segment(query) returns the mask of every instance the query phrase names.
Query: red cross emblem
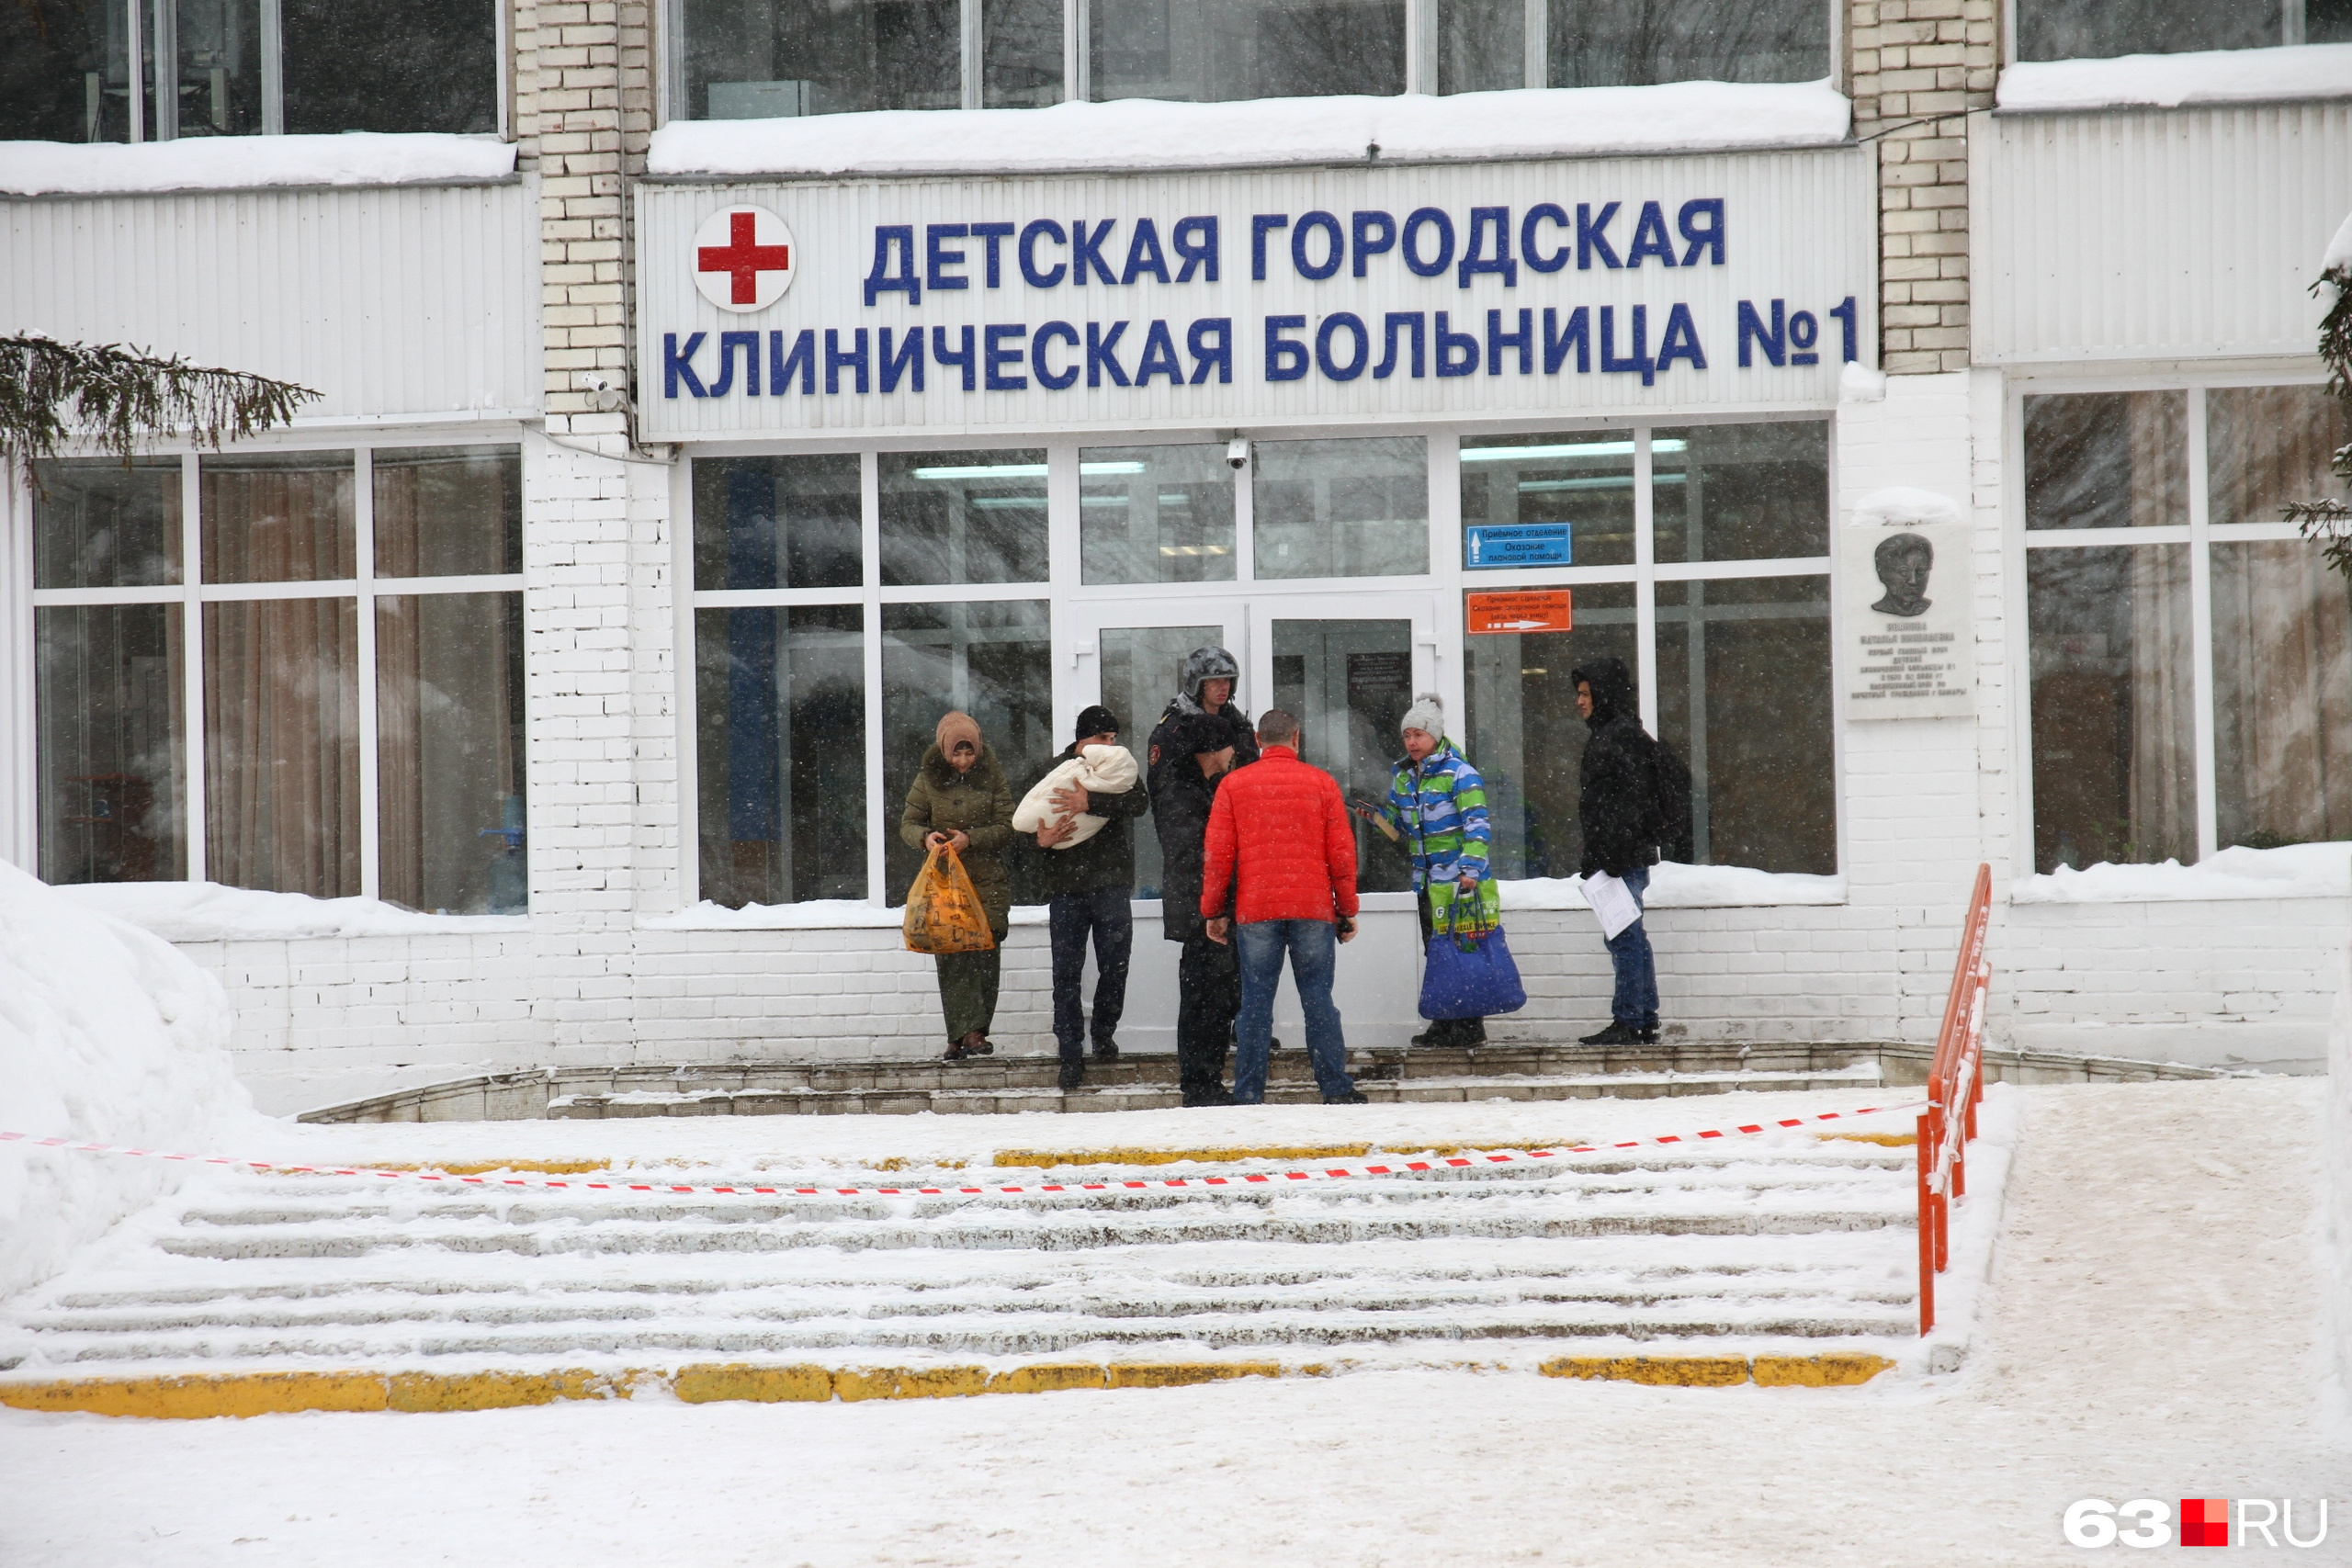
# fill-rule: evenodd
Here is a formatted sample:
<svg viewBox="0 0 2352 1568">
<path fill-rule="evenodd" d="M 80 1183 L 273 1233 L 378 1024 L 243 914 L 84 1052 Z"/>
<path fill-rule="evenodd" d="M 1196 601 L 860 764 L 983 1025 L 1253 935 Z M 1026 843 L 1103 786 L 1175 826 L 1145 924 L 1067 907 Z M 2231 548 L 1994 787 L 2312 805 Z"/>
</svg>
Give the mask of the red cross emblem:
<svg viewBox="0 0 2352 1568">
<path fill-rule="evenodd" d="M 695 283 L 704 298 L 722 309 L 740 313 L 758 310 L 774 303 L 791 286 L 796 248 L 789 231 L 781 219 L 762 207 L 740 206 L 716 211 L 699 226 L 695 237 Z"/>
</svg>

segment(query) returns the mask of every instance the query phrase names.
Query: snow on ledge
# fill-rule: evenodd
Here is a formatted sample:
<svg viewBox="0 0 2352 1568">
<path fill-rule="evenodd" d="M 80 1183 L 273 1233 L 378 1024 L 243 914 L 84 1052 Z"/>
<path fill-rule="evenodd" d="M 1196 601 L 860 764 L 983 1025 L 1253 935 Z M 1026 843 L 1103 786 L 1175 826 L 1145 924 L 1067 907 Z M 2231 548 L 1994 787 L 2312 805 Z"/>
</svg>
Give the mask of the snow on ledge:
<svg viewBox="0 0 2352 1568">
<path fill-rule="evenodd" d="M 816 900 L 783 905 L 752 904 L 734 909 L 706 899 L 675 913 L 640 918 L 637 924 L 641 931 L 747 931 L 772 930 L 901 929 L 904 919 L 904 908 L 878 907 L 862 900 Z M 1046 906 L 1012 906 L 1009 923 L 1017 926 L 1043 926 L 1048 921 Z"/>
<path fill-rule="evenodd" d="M 2000 73 L 1996 107 L 2013 111 L 2075 110 L 2131 107 L 2160 107 L 2352 96 L 2352 44 L 2336 43 L 2010 64 Z"/>
<path fill-rule="evenodd" d="M 443 916 L 420 913 L 361 897 L 323 900 L 302 895 L 240 889 L 205 881 L 73 885 L 54 888 L 58 895 L 175 942 L 485 933 L 529 929 L 525 916 Z"/>
<path fill-rule="evenodd" d="M 493 138 L 435 133 L 209 137 L 137 144 L 0 141 L 0 195 L 88 195 L 293 186 L 397 185 L 502 179 L 514 173 L 516 148 Z"/>
<path fill-rule="evenodd" d="M 2012 904 L 2078 904 L 2117 902 L 2343 897 L 2352 895 L 2352 845 L 2331 841 L 2264 850 L 2233 846 L 2191 866 L 2171 860 L 2157 865 L 2101 863 L 2082 870 L 2065 869 L 2015 880 L 2009 891 Z"/>
<path fill-rule="evenodd" d="M 1780 874 L 1736 866 L 1702 866 L 1664 862 L 1653 867 L 1645 906 L 1651 908 L 1691 908 L 1842 904 L 1847 898 L 1844 876 Z M 1499 882 L 1502 906 L 1506 911 L 1583 909 L 1589 908 L 1576 878 L 1532 878 Z"/>
<path fill-rule="evenodd" d="M 1365 163 L 1374 143 L 1381 162 L 1505 158 L 1838 144 L 1849 132 L 1850 104 L 1825 82 L 1797 84 L 1683 83 L 1646 86 L 1483 92 L 1450 96 L 1338 96 L 1210 103 L 1129 99 L 1016 109 L 868 112 L 755 120 L 675 121 L 654 132 L 646 164 L 650 176 L 1045 172 L 1114 169 L 1181 169 Z"/>
</svg>

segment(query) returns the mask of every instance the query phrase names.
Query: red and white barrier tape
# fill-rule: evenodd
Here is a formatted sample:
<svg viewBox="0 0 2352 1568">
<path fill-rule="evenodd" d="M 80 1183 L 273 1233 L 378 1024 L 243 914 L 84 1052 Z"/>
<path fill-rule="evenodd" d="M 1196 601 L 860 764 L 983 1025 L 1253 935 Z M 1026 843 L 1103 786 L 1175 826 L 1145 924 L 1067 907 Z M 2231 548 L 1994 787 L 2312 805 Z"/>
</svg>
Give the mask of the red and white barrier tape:
<svg viewBox="0 0 2352 1568">
<path fill-rule="evenodd" d="M 273 1174 L 311 1174 L 420 1181 L 440 1185 L 654 1193 L 842 1197 L 1029 1194 L 1170 1189 L 1242 1187 L 1408 1174 L 1541 1161 L 1566 1156 L 1702 1143 L 1740 1134 L 1764 1134 L 1874 1115 L 1918 1111 L 1920 1103 L 1827 1112 L 1689 1133 L 1549 1149 L 1492 1152 L 1383 1165 L 1114 1181 L 947 1187 L 888 1188 L 672 1184 L 575 1180 L 544 1177 L 495 1177 L 362 1168 L 324 1168 L 263 1160 L 170 1153 L 0 1131 L 0 1141 L 84 1153 L 143 1157 L 250 1169 Z"/>
</svg>

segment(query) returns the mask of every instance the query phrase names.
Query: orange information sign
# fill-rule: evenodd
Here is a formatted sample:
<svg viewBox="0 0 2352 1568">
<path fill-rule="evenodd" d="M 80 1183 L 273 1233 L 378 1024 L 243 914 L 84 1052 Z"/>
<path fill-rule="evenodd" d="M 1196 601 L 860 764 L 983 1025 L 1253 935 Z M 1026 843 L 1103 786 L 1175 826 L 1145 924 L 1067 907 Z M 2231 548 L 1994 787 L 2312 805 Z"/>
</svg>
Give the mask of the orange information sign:
<svg viewBox="0 0 2352 1568">
<path fill-rule="evenodd" d="M 1466 631 L 1472 635 L 1532 632 L 1565 632 L 1572 629 L 1571 592 L 1566 589 L 1515 592 L 1474 592 L 1466 594 Z"/>
</svg>

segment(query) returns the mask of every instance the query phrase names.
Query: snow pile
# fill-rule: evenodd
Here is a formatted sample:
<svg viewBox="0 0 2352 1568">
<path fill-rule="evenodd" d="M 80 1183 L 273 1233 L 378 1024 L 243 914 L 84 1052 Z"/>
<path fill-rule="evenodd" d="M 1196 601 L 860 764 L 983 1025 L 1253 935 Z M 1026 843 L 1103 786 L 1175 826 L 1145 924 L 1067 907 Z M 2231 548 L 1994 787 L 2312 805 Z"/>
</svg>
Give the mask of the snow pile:
<svg viewBox="0 0 2352 1568">
<path fill-rule="evenodd" d="M 2347 1388 L 2352 1388 L 2352 948 L 2347 948 L 2330 1032 L 2328 1103 L 2323 1131 L 2326 1218 L 2335 1270 L 2329 1283 L 2328 1317 L 2335 1339 L 2337 1376 Z"/>
<path fill-rule="evenodd" d="M 332 135 L 210 137 L 138 144 L 0 141 L 0 193 L 19 195 L 133 193 L 276 186 L 374 186 L 502 179 L 514 174 L 516 148 L 491 138 L 432 133 L 385 134 L 353 132 Z"/>
<path fill-rule="evenodd" d="M 170 941 L 190 941 L 469 933 L 488 929 L 519 928 L 526 924 L 526 917 L 444 916 L 423 914 L 384 902 L 355 897 L 323 900 L 299 894 L 267 892 L 232 887 L 209 882 L 153 882 L 80 885 L 52 890 L 61 897 L 130 923 Z"/>
<path fill-rule="evenodd" d="M 160 939 L 77 905 L 17 868 L 0 862 L 0 1125 L 31 1134 L 201 1152 L 251 1109 L 249 1097 L 234 1077 L 228 1054 L 231 1011 L 218 982 Z M 152 1160 L 115 1159 L 13 1145 L 0 1146 L 0 1299 L 58 1271 L 72 1252 L 164 1190 L 177 1168 Z"/>
<path fill-rule="evenodd" d="M 1857 361 L 1849 361 L 1842 367 L 1839 382 L 1839 400 L 1841 403 L 1872 403 L 1884 401 L 1888 381 L 1885 375 Z"/>
<path fill-rule="evenodd" d="M 1848 136 L 1851 105 L 1826 82 L 1769 85 L 1693 82 L 1655 85 L 1387 96 L 1351 96 L 1211 103 L 1129 99 L 1016 109 L 870 112 L 753 120 L 673 121 L 654 133 L 647 159 L 651 175 L 959 172 L 1026 173 L 1114 168 L 1204 168 L 1833 145 Z"/>
<path fill-rule="evenodd" d="M 2053 873 L 2020 878 L 2011 885 L 2013 904 L 2052 904 L 2144 901 L 2352 897 L 2352 844 L 2338 841 L 2294 845 L 2265 850 L 2233 846 L 2189 867 L 2171 859 L 2160 864 L 2098 864 L 2081 870 L 2062 867 Z"/>
<path fill-rule="evenodd" d="M 1962 523 L 1966 520 L 1959 504 L 1945 495 L 1912 487 L 1894 486 L 1874 491 L 1857 502 L 1851 514 L 1854 525 L 1888 526 Z"/>
<path fill-rule="evenodd" d="M 2352 215 L 2348 215 L 2337 229 L 2322 257 L 2321 270 L 2324 272 L 2352 265 Z"/>
<path fill-rule="evenodd" d="M 1754 907 L 1790 905 L 1832 905 L 1845 902 L 1846 886 L 1843 876 L 1770 873 L 1747 867 L 1685 864 L 1665 861 L 1654 866 L 1645 902 L 1647 908 Z M 1589 908 L 1577 878 L 1505 879 L 1498 884 L 1504 910 L 1559 910 Z"/>
<path fill-rule="evenodd" d="M 2352 96 L 2352 44 L 2334 43 L 2244 50 L 2131 55 L 2109 59 L 2014 63 L 2001 72 L 1996 105 L 2005 110 L 2062 110 L 2124 107 L 2178 107 L 2186 105 Z"/>
</svg>

